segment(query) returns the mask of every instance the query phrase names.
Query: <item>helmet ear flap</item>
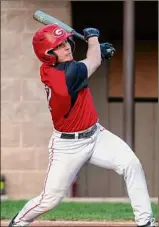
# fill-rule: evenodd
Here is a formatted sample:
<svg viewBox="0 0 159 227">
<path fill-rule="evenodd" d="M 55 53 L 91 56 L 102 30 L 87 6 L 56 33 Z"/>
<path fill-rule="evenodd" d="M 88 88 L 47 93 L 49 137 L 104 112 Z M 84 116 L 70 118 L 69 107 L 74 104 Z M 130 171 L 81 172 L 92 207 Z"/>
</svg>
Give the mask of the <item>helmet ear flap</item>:
<svg viewBox="0 0 159 227">
<path fill-rule="evenodd" d="M 53 62 L 54 66 L 56 64 L 58 60 L 58 57 L 54 52 L 52 48 L 51 50 L 47 51 L 47 54 L 52 56 L 54 59 L 54 64 Z"/>
</svg>

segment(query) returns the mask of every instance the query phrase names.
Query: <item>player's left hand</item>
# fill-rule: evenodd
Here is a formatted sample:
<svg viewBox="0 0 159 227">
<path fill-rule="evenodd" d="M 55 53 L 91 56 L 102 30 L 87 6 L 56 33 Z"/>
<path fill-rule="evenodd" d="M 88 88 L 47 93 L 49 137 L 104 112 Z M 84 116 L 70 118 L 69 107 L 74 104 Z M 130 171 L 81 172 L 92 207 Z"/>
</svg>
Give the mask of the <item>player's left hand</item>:
<svg viewBox="0 0 159 227">
<path fill-rule="evenodd" d="M 116 51 L 112 44 L 111 44 L 107 42 L 105 43 L 101 43 L 100 46 L 101 52 L 101 56 L 102 60 L 107 59 L 111 59 L 115 52 Z"/>
</svg>

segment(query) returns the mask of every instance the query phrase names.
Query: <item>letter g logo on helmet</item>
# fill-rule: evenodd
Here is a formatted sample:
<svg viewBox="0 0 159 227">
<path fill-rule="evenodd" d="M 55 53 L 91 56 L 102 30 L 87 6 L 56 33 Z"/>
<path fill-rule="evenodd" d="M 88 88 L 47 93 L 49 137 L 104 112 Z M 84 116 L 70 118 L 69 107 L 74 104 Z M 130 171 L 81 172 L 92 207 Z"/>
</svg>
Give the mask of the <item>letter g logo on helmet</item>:
<svg viewBox="0 0 159 227">
<path fill-rule="evenodd" d="M 58 37 L 65 35 L 64 34 L 64 30 L 63 29 L 55 28 L 53 31 L 53 36 Z"/>
</svg>

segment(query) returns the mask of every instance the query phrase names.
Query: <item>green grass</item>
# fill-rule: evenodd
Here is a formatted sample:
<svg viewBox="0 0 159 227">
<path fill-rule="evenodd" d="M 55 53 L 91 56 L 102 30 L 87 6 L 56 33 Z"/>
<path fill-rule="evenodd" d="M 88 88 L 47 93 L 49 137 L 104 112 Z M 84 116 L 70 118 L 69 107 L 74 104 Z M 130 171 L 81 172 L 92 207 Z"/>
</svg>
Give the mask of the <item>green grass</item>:
<svg viewBox="0 0 159 227">
<path fill-rule="evenodd" d="M 134 220 L 132 209 L 130 205 L 131 204 L 119 203 L 89 203 L 81 202 L 83 203 L 75 202 L 63 202 L 53 210 L 46 213 L 40 216 L 39 219 L 44 220 L 89 220 L 87 221 L 94 220 L 98 220 L 102 221 L 107 220 Z M 23 200 L 16 201 L 12 201 L 6 200 L 8 201 L 2 201 L 1 204 L 1 220 L 4 219 L 9 219 L 15 215 L 24 205 L 27 202 Z M 158 211 L 158 205 L 156 204 L 152 204 L 152 206 L 155 218 L 157 219 Z"/>
</svg>

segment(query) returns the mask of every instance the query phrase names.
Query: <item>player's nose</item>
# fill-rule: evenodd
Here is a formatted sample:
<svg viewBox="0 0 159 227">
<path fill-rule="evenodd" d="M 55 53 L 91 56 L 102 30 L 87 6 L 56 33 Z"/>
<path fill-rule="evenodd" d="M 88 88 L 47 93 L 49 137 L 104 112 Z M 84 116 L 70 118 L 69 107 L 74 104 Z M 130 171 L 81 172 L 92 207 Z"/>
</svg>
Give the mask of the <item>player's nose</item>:
<svg viewBox="0 0 159 227">
<path fill-rule="evenodd" d="M 70 48 L 68 44 L 66 44 L 65 48 L 66 52 L 68 50 L 70 50 Z"/>
</svg>

